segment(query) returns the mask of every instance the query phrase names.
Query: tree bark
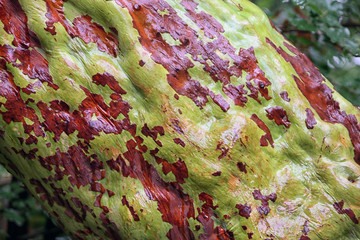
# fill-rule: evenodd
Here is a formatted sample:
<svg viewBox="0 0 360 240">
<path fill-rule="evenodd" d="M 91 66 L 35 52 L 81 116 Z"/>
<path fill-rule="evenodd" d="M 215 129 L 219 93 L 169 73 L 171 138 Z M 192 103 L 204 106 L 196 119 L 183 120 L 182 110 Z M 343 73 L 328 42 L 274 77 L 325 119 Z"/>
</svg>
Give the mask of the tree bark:
<svg viewBox="0 0 360 240">
<path fill-rule="evenodd" d="M 0 152 L 0 162 L 25 185 L 62 229 L 75 239 L 337 239 L 355 239 L 360 237 L 359 216 L 360 135 L 359 110 L 339 95 L 313 64 L 275 29 L 265 14 L 248 0 L 187 0 L 177 1 L 155 0 L 76 0 L 60 1 L 0 0 Z"/>
</svg>

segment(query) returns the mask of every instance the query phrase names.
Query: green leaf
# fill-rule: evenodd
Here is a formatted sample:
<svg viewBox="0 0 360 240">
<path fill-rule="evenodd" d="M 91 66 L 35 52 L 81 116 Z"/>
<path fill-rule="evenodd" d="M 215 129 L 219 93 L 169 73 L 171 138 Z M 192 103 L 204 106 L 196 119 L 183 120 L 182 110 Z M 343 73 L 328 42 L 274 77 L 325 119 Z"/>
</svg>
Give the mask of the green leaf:
<svg viewBox="0 0 360 240">
<path fill-rule="evenodd" d="M 322 12 L 320 8 L 314 4 L 310 3 L 308 5 L 311 9 L 312 10 L 316 13 L 320 15 L 322 14 Z"/>
<path fill-rule="evenodd" d="M 315 31 L 317 30 L 316 26 L 313 25 L 308 23 L 308 22 L 302 19 L 298 20 L 294 20 L 293 23 L 299 30 L 308 31 Z"/>
<path fill-rule="evenodd" d="M 24 217 L 20 215 L 18 211 L 14 209 L 10 208 L 4 210 L 4 214 L 3 216 L 8 219 L 8 221 L 14 222 L 16 225 L 21 226 L 25 221 Z"/>
</svg>

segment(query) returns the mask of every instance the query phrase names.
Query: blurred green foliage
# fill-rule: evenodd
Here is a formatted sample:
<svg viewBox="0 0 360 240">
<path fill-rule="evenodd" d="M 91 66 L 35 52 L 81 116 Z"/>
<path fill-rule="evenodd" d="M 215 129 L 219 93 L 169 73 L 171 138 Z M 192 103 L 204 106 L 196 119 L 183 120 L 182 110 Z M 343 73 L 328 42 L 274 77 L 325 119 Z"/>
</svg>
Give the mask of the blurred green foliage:
<svg viewBox="0 0 360 240">
<path fill-rule="evenodd" d="M 281 33 L 307 55 L 326 77 L 333 83 L 335 87 L 341 94 L 355 105 L 360 107 L 360 10 L 360 0 L 285 0 L 281 1 L 277 0 L 253 0 L 253 2 L 263 9 Z"/>
<path fill-rule="evenodd" d="M 18 240 L 29 239 L 35 240 L 39 239 L 52 240 L 54 237 L 63 235 L 61 230 L 54 226 L 46 213 L 42 209 L 40 205 L 26 190 L 23 184 L 15 179 L 0 165 L 0 239 Z M 45 235 L 50 233 L 53 238 L 45 238 Z"/>
<path fill-rule="evenodd" d="M 42 213 L 34 198 L 28 198 L 22 199 L 18 197 L 24 190 L 22 184 L 16 181 L 14 181 L 0 188 L 0 197 L 7 202 L 11 203 L 11 207 L 5 206 L 1 206 L 0 211 L 2 215 L 10 221 L 16 223 L 16 225 L 20 226 L 28 219 L 32 216 L 42 214 Z"/>
</svg>

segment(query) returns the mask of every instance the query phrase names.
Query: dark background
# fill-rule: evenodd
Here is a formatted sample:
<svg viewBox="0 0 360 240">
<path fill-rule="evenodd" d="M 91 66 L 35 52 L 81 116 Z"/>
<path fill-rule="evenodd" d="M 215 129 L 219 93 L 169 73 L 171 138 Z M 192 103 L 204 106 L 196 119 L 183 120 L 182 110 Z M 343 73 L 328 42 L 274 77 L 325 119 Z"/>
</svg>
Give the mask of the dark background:
<svg viewBox="0 0 360 240">
<path fill-rule="evenodd" d="M 264 10 L 279 30 L 304 53 L 305 53 L 320 70 L 334 85 L 341 94 L 356 106 L 360 106 L 360 59 L 359 55 L 360 51 L 360 0 L 282 0 L 252 0 Z M 48 240 L 56 239 L 60 240 L 69 239 L 52 222 L 42 210 L 40 206 L 24 189 L 22 184 L 17 181 L 4 169 L 0 165 L 0 240 L 6 238 L 13 240 L 19 239 Z"/>
</svg>

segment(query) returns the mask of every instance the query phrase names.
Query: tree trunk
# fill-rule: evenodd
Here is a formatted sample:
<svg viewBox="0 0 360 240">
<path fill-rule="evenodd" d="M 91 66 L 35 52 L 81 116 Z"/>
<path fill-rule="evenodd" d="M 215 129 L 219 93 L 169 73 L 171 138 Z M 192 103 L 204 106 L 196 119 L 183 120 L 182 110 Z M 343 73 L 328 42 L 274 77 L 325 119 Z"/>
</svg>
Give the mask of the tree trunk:
<svg viewBox="0 0 360 240">
<path fill-rule="evenodd" d="M 184 0 L 180 1 L 152 0 L 76 0 L 60 1 L 0 0 L 0 159 L 7 169 L 23 182 L 58 224 L 74 239 L 329 239 L 359 239 L 360 193 L 359 189 L 360 159 L 359 110 L 338 94 L 312 63 L 278 32 L 261 10 L 247 0 Z"/>
</svg>

